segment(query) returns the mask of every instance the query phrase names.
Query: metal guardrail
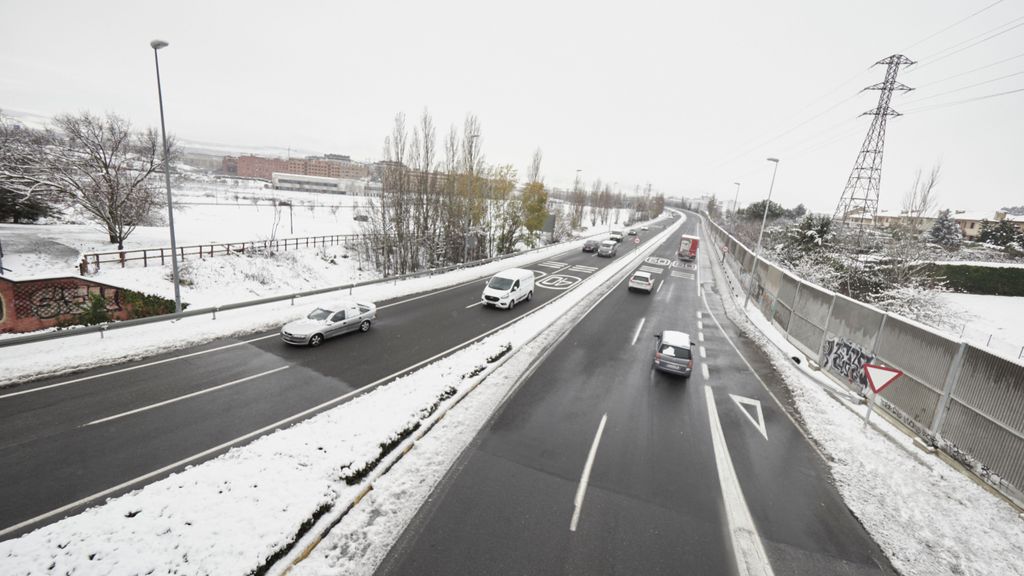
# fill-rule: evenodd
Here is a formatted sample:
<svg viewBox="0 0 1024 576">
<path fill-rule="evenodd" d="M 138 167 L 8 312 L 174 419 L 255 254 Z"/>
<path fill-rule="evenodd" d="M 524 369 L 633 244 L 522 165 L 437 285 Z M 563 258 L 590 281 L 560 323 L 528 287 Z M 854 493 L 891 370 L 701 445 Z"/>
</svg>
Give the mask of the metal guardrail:
<svg viewBox="0 0 1024 576">
<path fill-rule="evenodd" d="M 547 249 L 583 239 L 608 234 L 604 231 L 602 232 L 516 253 L 483 259 L 470 262 L 366 281 L 315 289 L 204 308 L 185 310 L 181 312 L 75 328 L 0 339 L 1 348 L 92 333 L 103 333 L 108 330 L 119 329 L 148 324 L 175 320 L 207 314 L 215 316 L 217 312 L 255 306 L 299 298 L 352 289 L 370 285 L 378 284 L 425 276 L 431 276 L 455 270 L 475 267 L 506 259 Z"/>
<path fill-rule="evenodd" d="M 265 240 L 178 246 L 175 251 L 181 261 L 188 256 L 195 258 L 213 257 L 217 254 L 227 255 L 248 250 L 261 250 L 284 251 L 321 246 L 330 246 L 342 244 L 349 240 L 354 240 L 362 236 L 358 234 L 342 234 Z M 170 261 L 172 252 L 171 247 L 158 247 L 83 254 L 79 267 L 79 273 L 83 276 L 90 272 L 97 272 L 103 264 L 115 264 L 125 267 L 127 263 L 141 261 L 143 266 L 156 265 L 164 265 Z"/>
</svg>

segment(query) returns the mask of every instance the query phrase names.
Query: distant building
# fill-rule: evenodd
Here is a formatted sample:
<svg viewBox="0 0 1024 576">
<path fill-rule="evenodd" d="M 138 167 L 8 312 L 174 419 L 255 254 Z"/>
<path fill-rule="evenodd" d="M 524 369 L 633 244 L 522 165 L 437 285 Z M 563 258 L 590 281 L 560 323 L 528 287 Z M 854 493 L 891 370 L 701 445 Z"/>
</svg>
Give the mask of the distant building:
<svg viewBox="0 0 1024 576">
<path fill-rule="evenodd" d="M 360 196 L 376 196 L 380 194 L 381 188 L 380 183 L 371 182 L 366 179 L 336 178 L 320 176 L 313 176 L 274 172 L 271 176 L 272 187 L 277 190 L 355 195 Z"/>
<path fill-rule="evenodd" d="M 1024 216 L 1015 216 L 1002 211 L 993 212 L 954 210 L 950 215 L 960 228 L 964 238 L 975 241 L 981 233 L 984 220 L 995 223 L 1006 220 L 1012 223 L 1017 231 L 1024 233 Z M 881 210 L 873 217 L 869 214 L 862 216 L 859 211 L 852 211 L 848 216 L 848 223 L 862 224 L 886 228 L 899 224 L 904 224 L 912 219 L 916 221 L 918 231 L 925 232 L 933 227 L 941 209 L 933 209 L 923 215 L 913 217 L 905 211 L 896 212 Z"/>
<path fill-rule="evenodd" d="M 223 161 L 223 169 L 225 173 L 246 177 L 270 180 L 274 172 L 310 176 L 355 179 L 366 178 L 369 174 L 368 167 L 364 164 L 352 161 L 348 156 L 329 154 L 322 157 L 308 157 L 300 159 L 292 159 L 270 158 L 252 155 L 246 155 L 235 158 L 226 156 Z M 232 163 L 234 167 L 234 173 L 228 169 Z"/>
</svg>

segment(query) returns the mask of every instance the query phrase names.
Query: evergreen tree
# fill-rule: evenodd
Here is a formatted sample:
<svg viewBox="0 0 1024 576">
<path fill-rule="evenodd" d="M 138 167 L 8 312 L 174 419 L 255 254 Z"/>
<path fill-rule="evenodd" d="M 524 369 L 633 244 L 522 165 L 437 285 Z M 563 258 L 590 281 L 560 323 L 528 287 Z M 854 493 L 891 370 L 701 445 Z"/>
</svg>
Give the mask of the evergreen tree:
<svg viewBox="0 0 1024 576">
<path fill-rule="evenodd" d="M 959 249 L 962 239 L 962 234 L 960 229 L 956 222 L 950 217 L 950 210 L 947 209 L 940 212 L 934 224 L 929 233 L 929 239 L 933 242 L 948 250 L 953 251 Z"/>
<path fill-rule="evenodd" d="M 991 222 L 986 220 L 982 222 L 982 230 L 978 240 L 984 243 L 1005 247 L 1016 240 L 1017 235 L 1016 231 L 1010 221 L 1004 219 L 996 223 Z"/>
</svg>

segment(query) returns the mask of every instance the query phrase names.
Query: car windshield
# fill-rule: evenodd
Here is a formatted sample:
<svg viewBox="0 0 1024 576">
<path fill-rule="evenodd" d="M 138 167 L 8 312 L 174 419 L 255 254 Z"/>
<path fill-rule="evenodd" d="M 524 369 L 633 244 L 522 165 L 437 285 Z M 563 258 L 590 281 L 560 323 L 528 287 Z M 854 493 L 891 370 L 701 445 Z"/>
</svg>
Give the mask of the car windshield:
<svg viewBox="0 0 1024 576">
<path fill-rule="evenodd" d="M 638 274 L 633 276 L 633 280 L 636 281 L 645 283 L 649 283 L 651 279 L 647 276 Z"/>
<path fill-rule="evenodd" d="M 684 359 L 690 359 L 690 351 L 688 348 L 667 344 L 661 344 L 659 352 L 663 355 L 675 358 Z"/>
<path fill-rule="evenodd" d="M 313 320 L 320 321 L 327 319 L 332 313 L 330 310 L 326 310 L 321 308 L 317 308 L 308 315 L 307 319 Z"/>
<path fill-rule="evenodd" d="M 493 277 L 488 284 L 488 288 L 499 290 L 508 290 L 512 285 L 514 281 L 511 279 L 499 277 Z"/>
</svg>

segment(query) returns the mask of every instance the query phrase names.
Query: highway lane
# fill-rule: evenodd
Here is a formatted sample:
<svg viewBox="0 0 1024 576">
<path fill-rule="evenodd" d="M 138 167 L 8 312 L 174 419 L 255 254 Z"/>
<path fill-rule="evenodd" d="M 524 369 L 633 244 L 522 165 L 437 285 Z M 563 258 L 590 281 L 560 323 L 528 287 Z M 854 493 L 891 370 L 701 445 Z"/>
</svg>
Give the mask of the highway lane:
<svg viewBox="0 0 1024 576">
<path fill-rule="evenodd" d="M 156 471 L 158 478 L 181 467 L 181 462 L 201 453 L 200 461 L 222 452 L 232 441 L 305 412 L 314 410 L 372 383 L 390 379 L 402 371 L 474 339 L 563 294 L 570 287 L 537 288 L 533 301 L 508 312 L 475 306 L 486 278 L 417 296 L 381 302 L 378 320 L 367 334 L 356 333 L 333 339 L 316 349 L 288 347 L 272 332 L 241 340 L 228 339 L 111 368 L 104 368 L 0 390 L 0 484 L 6 488 L 0 503 L 0 538 L 8 538 L 83 508 L 79 501 L 114 488 L 120 491 L 129 487 L 120 485 Z M 574 251 L 542 258 L 527 267 L 547 276 L 561 274 L 584 278 L 610 261 Z M 8 528 L 37 518 L 38 522 L 12 530 Z M 47 518 L 38 518 L 65 506 L 71 507 Z M 296 306 L 297 316 L 305 313 L 306 307 Z M 647 237 L 662 229 L 653 227 Z"/>
<path fill-rule="evenodd" d="M 727 574 L 736 572 L 734 552 L 739 546 L 729 523 L 737 502 L 724 497 L 706 392 L 710 386 L 716 400 L 715 421 L 719 421 L 731 456 L 728 461 L 745 497 L 744 510 L 752 520 L 774 574 L 893 574 L 882 554 L 845 507 L 829 481 L 825 464 L 719 332 L 696 289 L 701 278 L 694 268 L 674 264 L 672 240 L 657 250 L 644 266 L 657 270 L 659 291 L 650 296 L 629 293 L 622 284 L 565 337 L 478 436 L 410 524 L 379 569 L 377 574 Z M 696 340 L 694 374 L 687 380 L 652 371 L 653 334 L 667 328 L 685 330 Z M 755 425 L 757 411 L 748 402 L 737 404 L 729 394 L 760 402 L 768 441 Z M 770 378 L 766 360 L 749 347 L 743 354 L 757 358 L 757 371 Z M 683 229 L 696 233 L 693 215 Z M 584 476 L 587 487 L 579 499 Z"/>
</svg>

